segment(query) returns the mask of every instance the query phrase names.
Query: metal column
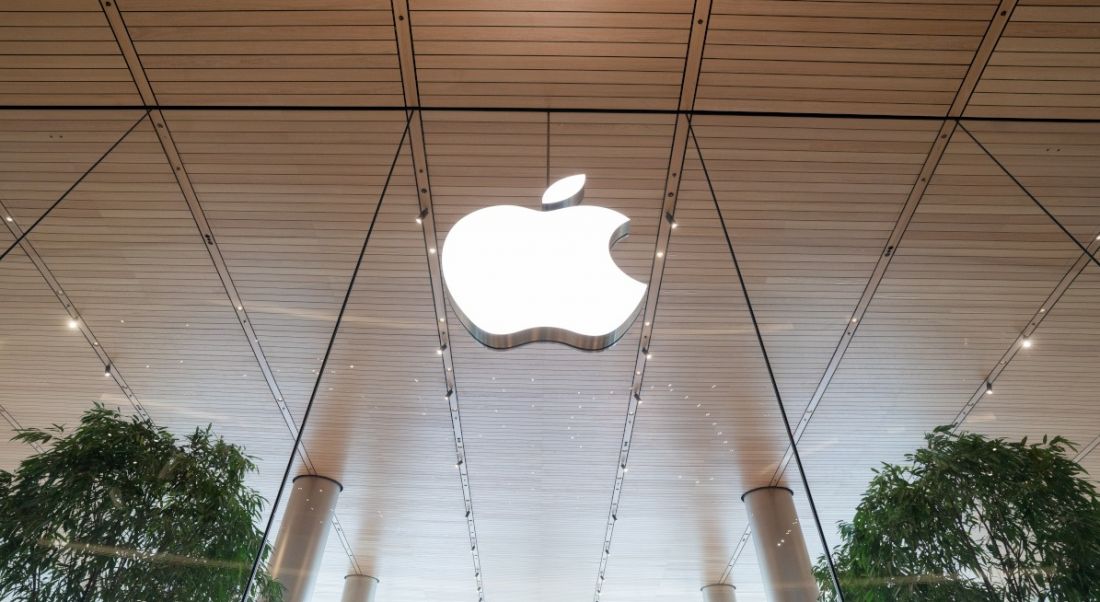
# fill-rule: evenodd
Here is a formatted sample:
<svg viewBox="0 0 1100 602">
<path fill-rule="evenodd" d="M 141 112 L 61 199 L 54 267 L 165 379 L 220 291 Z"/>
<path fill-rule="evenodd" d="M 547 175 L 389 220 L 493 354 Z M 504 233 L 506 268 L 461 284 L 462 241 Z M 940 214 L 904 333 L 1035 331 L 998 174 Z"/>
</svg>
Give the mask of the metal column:
<svg viewBox="0 0 1100 602">
<path fill-rule="evenodd" d="M 271 575 L 285 587 L 284 602 L 306 602 L 310 600 L 318 571 L 321 565 L 331 522 L 342 487 L 340 483 L 330 478 L 317 475 L 302 475 L 294 479 L 290 496 L 277 538 L 271 562 Z"/>
<path fill-rule="evenodd" d="M 345 584 L 341 602 L 374 602 L 374 597 L 379 580 L 373 576 L 350 574 L 345 577 Z"/>
<path fill-rule="evenodd" d="M 770 602 L 815 602 L 818 598 L 818 588 L 812 573 L 812 567 L 793 501 L 793 491 L 784 487 L 762 487 L 746 492 L 742 497 L 749 515 L 749 521 L 759 568 L 767 597 Z"/>
<path fill-rule="evenodd" d="M 701 590 L 703 597 L 703 602 L 736 602 L 735 591 L 735 587 L 729 584 L 714 584 L 705 586 Z"/>
</svg>

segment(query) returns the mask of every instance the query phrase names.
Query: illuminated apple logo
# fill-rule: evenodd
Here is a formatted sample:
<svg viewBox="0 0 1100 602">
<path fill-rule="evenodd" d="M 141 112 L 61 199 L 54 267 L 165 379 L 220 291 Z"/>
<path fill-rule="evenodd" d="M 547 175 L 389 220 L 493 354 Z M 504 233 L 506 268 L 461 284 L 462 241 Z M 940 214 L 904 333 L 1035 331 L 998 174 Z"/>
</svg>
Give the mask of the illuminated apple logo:
<svg viewBox="0 0 1100 602">
<path fill-rule="evenodd" d="M 610 247 L 629 233 L 629 218 L 606 207 L 581 206 L 585 175 L 574 175 L 555 182 L 542 196 L 542 212 L 511 205 L 492 206 L 475 211 L 459 220 L 447 235 L 442 252 L 443 277 L 454 308 L 463 325 L 481 343 L 500 350 L 536 341 L 554 341 L 590 351 L 606 348 L 616 342 L 629 328 L 640 308 L 647 286 L 625 274 L 611 258 Z"/>
</svg>

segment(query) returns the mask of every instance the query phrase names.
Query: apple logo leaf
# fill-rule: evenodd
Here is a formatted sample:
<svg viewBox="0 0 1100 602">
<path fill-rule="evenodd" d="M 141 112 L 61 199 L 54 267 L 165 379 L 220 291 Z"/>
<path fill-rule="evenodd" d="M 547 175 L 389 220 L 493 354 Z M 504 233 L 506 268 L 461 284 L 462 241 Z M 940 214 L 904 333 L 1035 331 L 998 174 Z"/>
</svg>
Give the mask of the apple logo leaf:
<svg viewBox="0 0 1100 602">
<path fill-rule="evenodd" d="M 560 179 L 547 188 L 542 197 L 542 210 L 548 211 L 576 205 L 583 201 L 583 191 L 587 177 L 583 174 L 577 174 Z"/>
<path fill-rule="evenodd" d="M 628 329 L 639 313 L 648 285 L 629 276 L 615 264 L 610 247 L 629 233 L 629 217 L 606 207 L 581 204 L 586 176 L 579 174 L 556 181 L 542 196 L 542 212 L 515 205 L 486 206 L 461 218 L 448 232 L 441 251 L 442 278 L 456 316 L 476 340 L 491 348 L 506 349 L 538 341 L 560 343 L 584 350 L 600 350 L 614 344 Z"/>
</svg>

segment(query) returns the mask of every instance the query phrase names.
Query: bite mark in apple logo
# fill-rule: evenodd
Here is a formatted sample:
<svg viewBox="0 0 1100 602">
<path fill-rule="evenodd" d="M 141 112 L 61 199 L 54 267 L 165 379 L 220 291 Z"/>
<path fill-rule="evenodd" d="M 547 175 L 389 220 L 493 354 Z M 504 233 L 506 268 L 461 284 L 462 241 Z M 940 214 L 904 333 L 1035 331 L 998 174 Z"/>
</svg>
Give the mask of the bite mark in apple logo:
<svg viewBox="0 0 1100 602">
<path fill-rule="evenodd" d="M 580 206 L 586 177 L 582 174 L 564 178 L 551 185 L 542 196 L 542 212 L 512 205 L 490 206 L 470 213 L 458 221 L 445 238 L 441 258 L 444 283 L 457 316 L 474 338 L 488 347 L 505 349 L 537 341 L 559 342 L 582 350 L 599 350 L 614 344 L 627 331 L 639 312 L 647 287 L 622 271 L 611 257 L 610 248 L 629 233 L 629 217 L 605 207 Z"/>
</svg>

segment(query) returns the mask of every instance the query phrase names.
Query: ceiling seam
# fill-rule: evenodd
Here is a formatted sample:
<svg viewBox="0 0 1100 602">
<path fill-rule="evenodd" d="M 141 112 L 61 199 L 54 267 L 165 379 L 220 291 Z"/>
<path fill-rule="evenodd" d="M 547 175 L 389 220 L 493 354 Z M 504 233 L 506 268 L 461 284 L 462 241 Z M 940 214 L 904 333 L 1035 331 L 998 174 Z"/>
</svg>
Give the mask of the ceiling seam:
<svg viewBox="0 0 1100 602">
<path fill-rule="evenodd" d="M 964 112 L 995 49 L 1016 5 L 1017 0 L 1001 0 L 994 12 L 967 71 L 961 81 L 955 97 L 946 114 L 922 166 L 864 289 L 850 316 L 838 343 L 795 429 L 795 443 L 799 441 L 807 429 L 814 413 L 819 406 L 884 277 L 885 273 L 958 126 L 958 119 Z M 727 583 L 752 531 L 747 525 L 727 565 L 719 582 Z M 792 457 L 792 449 L 788 446 L 770 480 L 771 485 L 779 485 Z"/>
<path fill-rule="evenodd" d="M 250 319 L 242 297 L 236 287 L 208 220 L 188 175 L 162 110 L 158 105 L 155 94 L 125 23 L 116 0 L 101 0 L 101 6 L 142 101 L 149 107 L 149 116 L 160 144 L 212 262 L 256 361 L 291 437 L 296 440 L 299 434 L 299 429 L 279 386 Z M 351 547 L 337 513 L 333 513 L 332 523 L 338 538 L 356 572 L 360 571 L 358 561 Z M 298 454 L 309 473 L 316 474 L 316 470 L 304 443 L 291 454 Z"/>
<path fill-rule="evenodd" d="M 425 260 L 427 265 L 439 343 L 437 351 L 440 356 L 445 388 L 442 398 L 446 402 L 451 422 L 456 467 L 462 494 L 475 586 L 479 602 L 484 602 L 486 593 L 478 541 L 476 519 L 464 438 L 456 374 L 454 368 L 454 359 L 449 339 L 446 302 L 443 287 L 440 254 L 437 250 L 438 240 L 422 112 L 418 109 L 406 110 L 409 121 L 409 144 L 418 203 L 417 221 L 422 226 Z M 406 104 L 419 105 L 420 97 L 410 10 L 408 0 L 391 0 L 393 24 L 403 95 Z"/>
<path fill-rule="evenodd" d="M 593 600 L 598 602 L 604 586 L 619 509 L 622 490 L 628 467 L 628 461 L 637 412 L 642 403 L 641 394 L 647 361 L 651 358 L 650 345 L 671 236 L 675 221 L 675 214 L 687 151 L 691 117 L 694 106 L 703 60 L 712 7 L 712 0 L 696 0 L 693 9 L 687 45 L 685 49 L 684 68 L 664 185 L 648 288 L 642 315 L 642 323 L 631 386 L 628 395 L 621 440 L 597 572 Z"/>
</svg>

